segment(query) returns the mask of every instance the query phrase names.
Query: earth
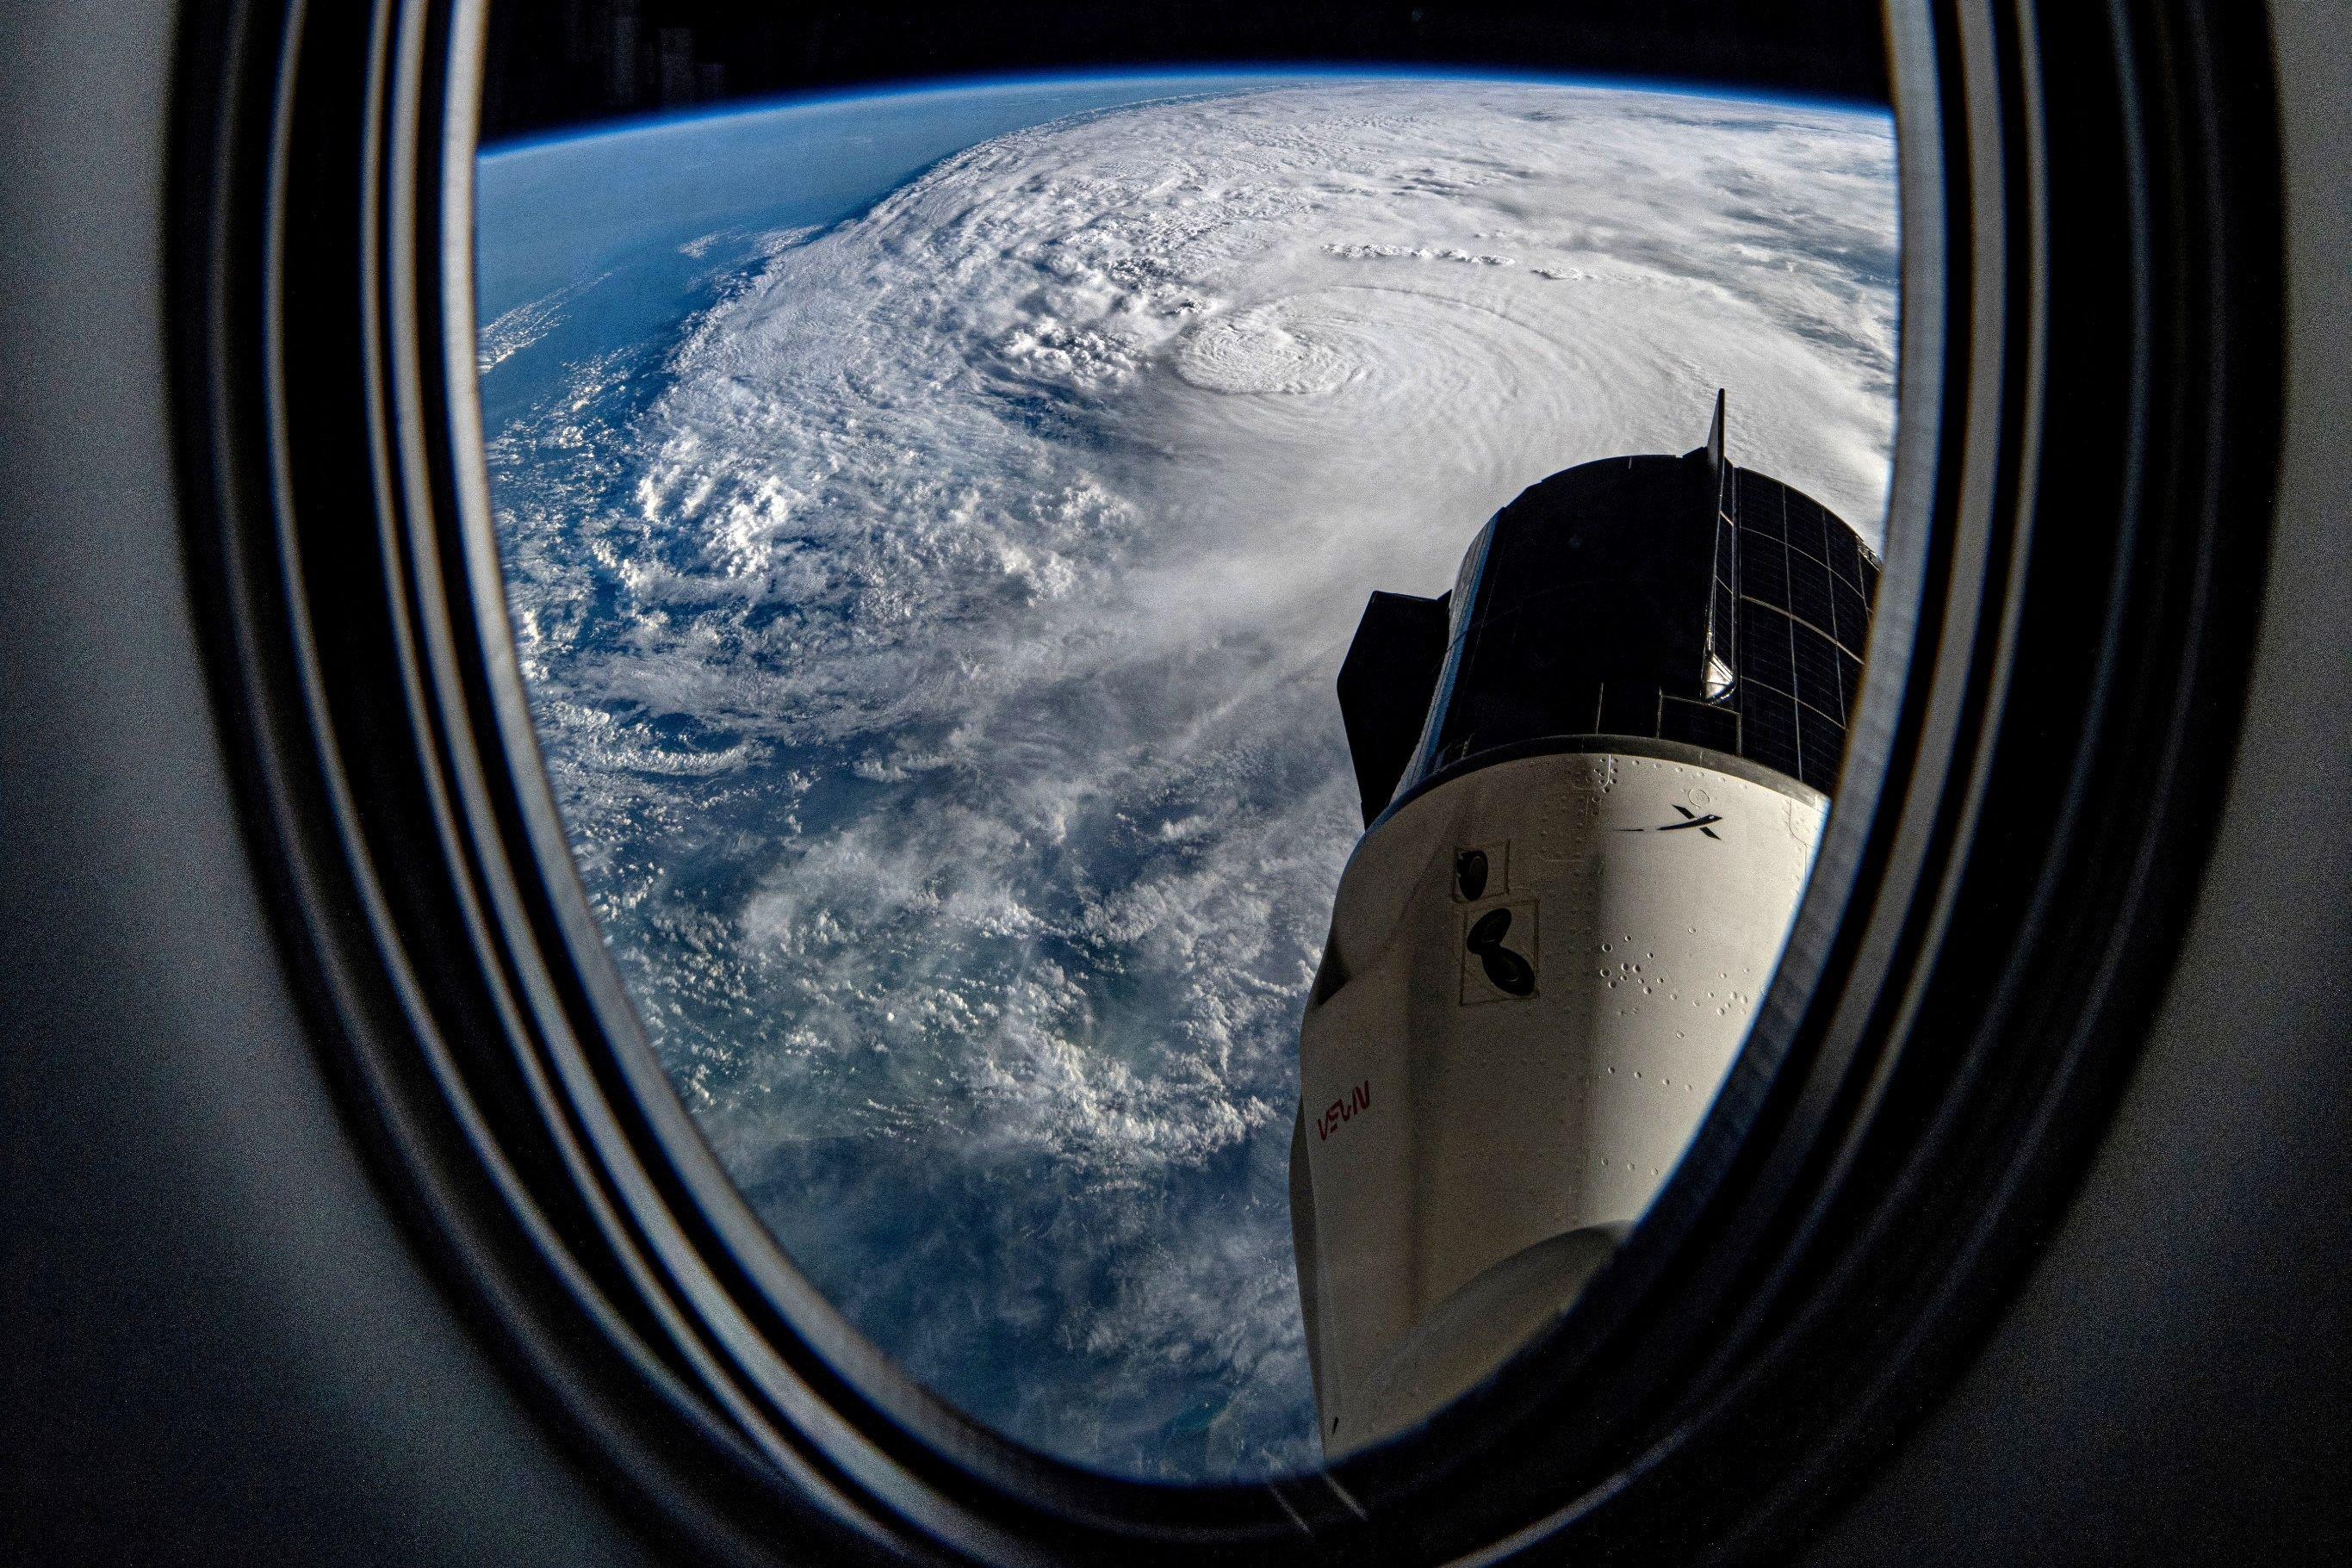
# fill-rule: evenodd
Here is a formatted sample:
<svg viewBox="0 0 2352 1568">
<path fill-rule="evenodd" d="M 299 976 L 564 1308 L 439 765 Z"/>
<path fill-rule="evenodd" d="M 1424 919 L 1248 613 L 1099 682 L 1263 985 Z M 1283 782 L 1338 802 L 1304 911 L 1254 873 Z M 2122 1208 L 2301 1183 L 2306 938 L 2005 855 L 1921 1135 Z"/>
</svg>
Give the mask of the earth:
<svg viewBox="0 0 2352 1568">
<path fill-rule="evenodd" d="M 1361 826 L 1332 680 L 1370 590 L 1441 592 L 1484 518 L 1531 481 L 1590 457 L 1698 444 L 1718 386 L 1728 390 L 1732 455 L 1822 498 L 1878 544 L 1893 427 L 1897 257 L 1893 126 L 1880 111 L 1549 80 L 1253 74 L 987 84 L 772 107 L 488 150 L 478 166 L 478 369 L 510 609 L 544 751 L 588 892 L 662 1061 L 711 1146 L 798 1266 L 877 1343 L 958 1406 L 1036 1448 L 1108 1472 L 1166 1480 L 1234 1479 L 1309 1468 L 1318 1459 L 1286 1205 L 1297 1025 L 1339 873 Z"/>
</svg>

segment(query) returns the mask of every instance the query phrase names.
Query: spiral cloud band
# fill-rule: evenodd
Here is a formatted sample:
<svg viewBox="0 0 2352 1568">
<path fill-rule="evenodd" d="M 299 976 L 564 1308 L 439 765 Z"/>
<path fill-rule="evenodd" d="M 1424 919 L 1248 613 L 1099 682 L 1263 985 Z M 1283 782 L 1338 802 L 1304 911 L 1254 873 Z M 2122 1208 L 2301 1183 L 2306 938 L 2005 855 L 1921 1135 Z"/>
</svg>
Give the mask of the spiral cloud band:
<svg viewBox="0 0 2352 1568">
<path fill-rule="evenodd" d="M 1877 541 L 1892 434 L 1896 265 L 1892 133 L 1884 117 L 1815 107 L 1538 84 L 1404 78 L 1299 83 L 1087 113 L 999 137 L 948 159 L 841 224 L 781 233 L 679 340 L 575 363 L 562 393 L 499 434 L 491 453 L 522 656 L 585 880 L 663 1057 L 713 1145 L 795 1258 L 866 1333 L 952 1400 L 1030 1443 L 1118 1472 L 1177 1479 L 1264 1473 L 1311 1463 L 1315 1451 L 1284 1190 L 1298 1017 L 1339 873 L 1360 827 L 1332 677 L 1370 588 L 1441 591 L 1478 525 L 1528 483 L 1591 456 L 1696 445 L 1718 386 L 1728 389 L 1734 457 L 1807 488 Z M 541 301 L 485 344 L 487 366 L 571 304 Z"/>
</svg>

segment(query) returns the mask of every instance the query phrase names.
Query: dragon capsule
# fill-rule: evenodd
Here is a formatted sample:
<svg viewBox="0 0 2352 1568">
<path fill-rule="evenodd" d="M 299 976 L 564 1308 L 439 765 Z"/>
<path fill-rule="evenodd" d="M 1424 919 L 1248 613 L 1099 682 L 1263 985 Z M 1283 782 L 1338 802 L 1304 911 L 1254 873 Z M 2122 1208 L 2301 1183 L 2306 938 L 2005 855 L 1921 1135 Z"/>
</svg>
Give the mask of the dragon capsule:
<svg viewBox="0 0 2352 1568">
<path fill-rule="evenodd" d="M 1479 1381 L 1574 1302 L 1669 1176 L 1727 1073 L 1779 957 L 1812 860 L 1857 695 L 1879 562 L 1843 521 L 1790 486 L 1727 461 L 1721 392 L 1706 444 L 1683 455 L 1614 456 L 1555 473 L 1500 509 L 1469 546 L 1453 591 L 1435 599 L 1373 593 L 1337 682 L 1367 827 L 1343 875 L 1302 1031 L 1289 1184 L 1298 1276 L 1324 1451 L 1332 1459 L 1407 1428 Z"/>
</svg>

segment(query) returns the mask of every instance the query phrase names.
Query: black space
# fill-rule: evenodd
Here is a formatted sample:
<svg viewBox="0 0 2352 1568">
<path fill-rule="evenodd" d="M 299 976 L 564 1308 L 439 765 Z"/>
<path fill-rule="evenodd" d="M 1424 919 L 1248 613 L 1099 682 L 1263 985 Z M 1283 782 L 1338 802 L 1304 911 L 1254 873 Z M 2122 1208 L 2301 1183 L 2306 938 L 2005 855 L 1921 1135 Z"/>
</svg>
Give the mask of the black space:
<svg viewBox="0 0 2352 1568">
<path fill-rule="evenodd" d="M 1885 55 L 1878 0 L 1588 0 L 1580 4 L 1495 1 L 1268 5 L 1265 0 L 1062 0 L 999 5 L 742 4 L 721 0 L 499 0 L 490 12 L 483 131 L 485 141 L 653 110 L 910 78 L 1216 62 L 1402 64 L 1634 76 L 1884 103 L 1888 96 Z"/>
</svg>

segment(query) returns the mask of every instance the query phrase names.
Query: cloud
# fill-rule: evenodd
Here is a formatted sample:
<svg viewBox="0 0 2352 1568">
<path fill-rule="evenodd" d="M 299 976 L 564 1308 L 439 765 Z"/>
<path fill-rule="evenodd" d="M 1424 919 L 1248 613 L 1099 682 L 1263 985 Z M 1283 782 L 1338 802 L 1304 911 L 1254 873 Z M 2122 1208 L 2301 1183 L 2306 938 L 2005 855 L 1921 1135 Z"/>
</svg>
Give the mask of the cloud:
<svg viewBox="0 0 2352 1568">
<path fill-rule="evenodd" d="M 610 276 L 607 272 L 575 282 L 509 309 L 480 328 L 478 337 L 478 374 L 485 375 L 514 354 L 539 341 L 561 323 L 564 308 Z"/>
<path fill-rule="evenodd" d="M 1664 95 L 1421 80 L 1277 88 L 1087 115 L 998 138 L 947 160 L 847 223 L 787 235 L 677 342 L 619 347 L 492 445 L 524 664 L 586 880 L 650 1030 L 713 1145 L 797 1259 L 877 1341 L 952 1398 L 1025 1440 L 1106 1469 L 1180 1478 L 1295 1468 L 1315 1457 L 1283 1186 L 1299 1011 L 1357 817 L 1331 680 L 1369 591 L 1438 591 L 1483 519 L 1528 483 L 1585 458 L 1696 444 L 1719 384 L 1730 389 L 1733 455 L 1812 492 L 1875 538 L 1891 440 L 1895 262 L 1891 133 L 1882 118 Z M 484 329 L 486 358 L 537 321 L 517 311 Z"/>
</svg>

